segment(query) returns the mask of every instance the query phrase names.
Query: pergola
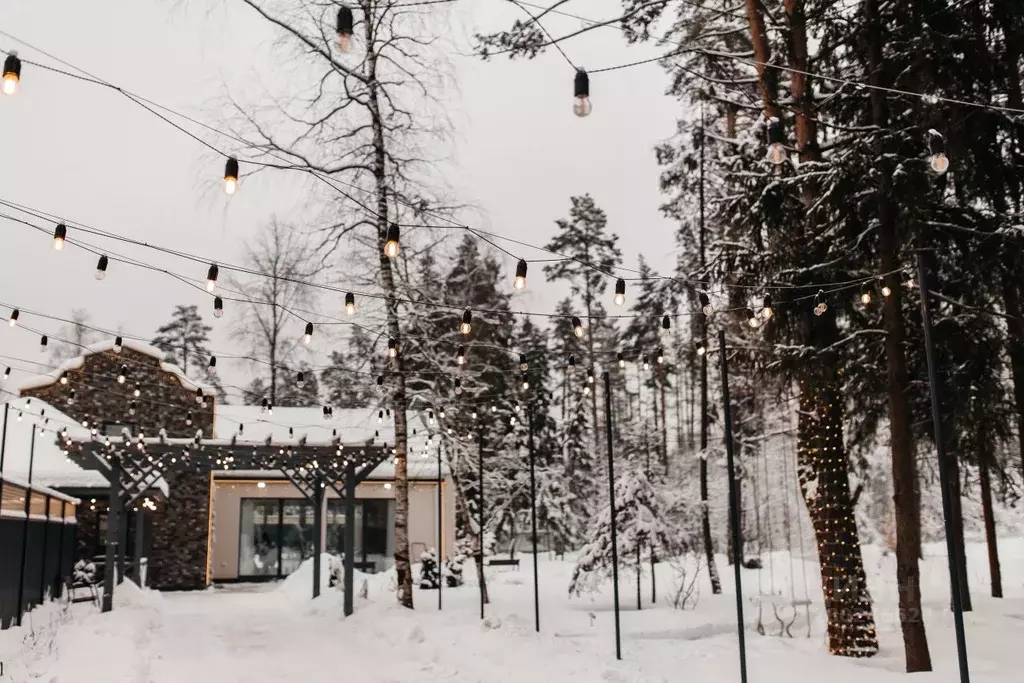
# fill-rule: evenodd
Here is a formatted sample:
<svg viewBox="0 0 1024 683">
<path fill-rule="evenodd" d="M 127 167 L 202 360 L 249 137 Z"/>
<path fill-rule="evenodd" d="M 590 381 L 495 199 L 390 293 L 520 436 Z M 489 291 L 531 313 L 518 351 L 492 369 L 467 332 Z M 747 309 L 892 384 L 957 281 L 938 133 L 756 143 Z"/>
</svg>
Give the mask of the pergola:
<svg viewBox="0 0 1024 683">
<path fill-rule="evenodd" d="M 344 501 L 345 526 L 344 541 L 344 612 L 347 617 L 353 610 L 355 526 L 355 487 L 391 454 L 387 443 L 376 443 L 376 438 L 360 444 L 345 444 L 336 436 L 328 442 L 311 443 L 304 437 L 286 442 L 274 442 L 269 435 L 263 442 L 245 441 L 238 438 L 205 440 L 200 432 L 192 439 L 134 436 L 125 428 L 120 438 L 93 435 L 88 438 L 62 437 L 66 455 L 84 468 L 101 472 L 110 484 L 110 509 L 108 514 L 102 612 L 112 611 L 116 562 L 123 570 L 124 554 L 118 540 L 120 519 L 125 509 L 132 506 L 169 471 L 204 473 L 237 470 L 279 470 L 314 506 L 313 598 L 319 596 L 321 567 L 321 534 L 323 526 L 323 500 L 328 486 Z"/>
</svg>

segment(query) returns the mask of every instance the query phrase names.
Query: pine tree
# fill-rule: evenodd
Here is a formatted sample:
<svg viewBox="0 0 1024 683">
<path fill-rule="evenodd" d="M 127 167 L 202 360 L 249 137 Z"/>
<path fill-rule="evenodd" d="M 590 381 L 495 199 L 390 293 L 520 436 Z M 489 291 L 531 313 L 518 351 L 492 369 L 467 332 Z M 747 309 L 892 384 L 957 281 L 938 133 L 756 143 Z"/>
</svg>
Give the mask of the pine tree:
<svg viewBox="0 0 1024 683">
<path fill-rule="evenodd" d="M 440 575 L 436 549 L 432 548 L 422 553 L 420 559 L 421 567 L 419 581 L 419 588 L 423 590 L 437 590 L 440 586 Z"/>
<path fill-rule="evenodd" d="M 579 317 L 585 325 L 583 339 L 586 357 L 577 357 L 582 372 L 596 372 L 598 349 L 593 328 L 599 319 L 599 299 L 608 290 L 609 274 L 621 263 L 621 252 L 617 245 L 618 236 L 608 231 L 606 214 L 589 195 L 571 197 L 571 206 L 568 218 L 556 220 L 558 231 L 545 248 L 560 255 L 563 259 L 544 266 L 545 276 L 551 281 L 564 280 L 569 283 L 573 298 L 566 310 L 570 316 Z M 590 446 L 594 452 L 600 452 L 602 440 L 598 411 L 598 393 L 596 383 L 589 396 L 590 428 L 587 434 Z"/>
<path fill-rule="evenodd" d="M 179 305 L 174 308 L 171 321 L 158 329 L 157 334 L 152 341 L 153 345 L 165 352 L 167 361 L 178 364 L 186 374 L 191 376 L 189 371 L 197 373 L 207 367 L 211 355 L 208 347 L 209 335 L 213 328 L 204 323 L 196 305 Z"/>
<path fill-rule="evenodd" d="M 688 550 L 693 543 L 677 529 L 667 524 L 662 497 L 653 486 L 642 465 L 632 464 L 616 479 L 615 494 L 617 545 L 620 566 L 638 569 L 638 560 L 643 550 L 655 547 L 668 556 Z M 594 589 L 610 575 L 612 560 L 610 508 L 606 505 L 588 530 L 586 543 L 580 551 L 571 579 L 569 589 L 570 595 L 577 595 Z"/>
<path fill-rule="evenodd" d="M 321 371 L 320 383 L 324 390 L 326 400 L 330 405 L 346 409 L 351 408 L 356 409 L 374 405 L 376 398 L 373 392 L 371 378 L 377 374 L 380 368 L 373 348 L 374 344 L 370 334 L 361 326 L 352 326 L 346 341 L 346 351 L 331 351 L 329 366 Z"/>
</svg>

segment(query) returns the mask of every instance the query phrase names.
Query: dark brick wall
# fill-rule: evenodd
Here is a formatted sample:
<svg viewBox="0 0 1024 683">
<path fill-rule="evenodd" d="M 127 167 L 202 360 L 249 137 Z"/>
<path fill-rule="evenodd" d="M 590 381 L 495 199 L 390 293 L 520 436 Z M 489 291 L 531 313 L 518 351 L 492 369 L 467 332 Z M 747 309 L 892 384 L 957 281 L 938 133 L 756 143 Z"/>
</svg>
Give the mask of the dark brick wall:
<svg viewBox="0 0 1024 683">
<path fill-rule="evenodd" d="M 190 438 L 201 428 L 205 437 L 213 436 L 214 396 L 207 396 L 207 408 L 202 408 L 195 400 L 195 392 L 182 386 L 178 376 L 160 369 L 160 360 L 125 347 L 120 354 L 109 351 L 87 356 L 82 367 L 68 372 L 70 382 L 63 386 L 56 380 L 52 385 L 23 391 L 21 395 L 44 400 L 78 421 L 88 420 L 89 424 L 127 424 L 149 436 L 156 436 L 163 428 L 171 438 Z M 151 587 L 177 590 L 206 588 L 208 576 L 209 474 L 169 473 L 165 477 L 170 488 L 170 499 L 158 505 L 156 513 L 148 513 L 152 518 L 152 537 L 149 552 L 148 582 Z M 82 526 L 78 546 L 81 551 L 95 546 L 95 519 L 87 498 L 77 511 Z M 122 385 L 115 380 L 123 363 L 129 368 L 128 380 Z M 107 506 L 105 491 L 96 491 L 97 511 Z M 73 388 L 76 394 L 73 404 L 66 402 Z M 128 413 L 133 399 L 136 405 L 134 416 Z M 186 425 L 188 412 L 192 413 L 193 425 Z M 140 397 L 133 396 L 137 383 L 140 390 Z"/>
</svg>

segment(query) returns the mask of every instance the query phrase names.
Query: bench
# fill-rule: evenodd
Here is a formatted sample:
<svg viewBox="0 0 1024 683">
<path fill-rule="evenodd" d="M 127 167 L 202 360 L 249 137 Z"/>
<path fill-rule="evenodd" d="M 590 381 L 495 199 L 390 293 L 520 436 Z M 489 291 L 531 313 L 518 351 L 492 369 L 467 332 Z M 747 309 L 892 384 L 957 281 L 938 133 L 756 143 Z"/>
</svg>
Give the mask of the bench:
<svg viewBox="0 0 1024 683">
<path fill-rule="evenodd" d="M 487 566 L 499 567 L 508 566 L 515 567 L 518 571 L 520 564 L 520 560 L 517 558 L 492 558 L 487 562 Z"/>
</svg>

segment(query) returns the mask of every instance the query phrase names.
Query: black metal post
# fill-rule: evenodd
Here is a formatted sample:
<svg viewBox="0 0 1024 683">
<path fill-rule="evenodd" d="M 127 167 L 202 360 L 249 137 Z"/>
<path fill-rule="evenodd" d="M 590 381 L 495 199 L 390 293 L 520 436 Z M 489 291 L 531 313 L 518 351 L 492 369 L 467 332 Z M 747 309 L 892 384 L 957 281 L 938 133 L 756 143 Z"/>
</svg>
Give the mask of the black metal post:
<svg viewBox="0 0 1024 683">
<path fill-rule="evenodd" d="M 21 560 L 19 568 L 19 577 L 17 594 L 17 625 L 21 627 L 24 608 L 24 587 L 27 557 L 27 546 L 29 527 L 30 504 L 32 496 L 31 486 L 34 461 L 35 428 L 33 424 L 30 439 L 30 455 L 28 475 L 28 487 L 25 492 L 24 519 L 21 549 Z"/>
<path fill-rule="evenodd" d="M 118 585 L 122 584 L 125 578 L 126 558 L 128 547 L 128 529 L 130 522 L 129 511 L 123 503 L 123 499 L 119 496 L 117 500 L 119 520 L 118 529 L 117 562 L 117 570 L 116 581 Z"/>
<path fill-rule="evenodd" d="M 144 540 L 144 508 L 140 506 L 135 514 L 134 569 L 135 581 L 140 588 L 143 587 L 142 572 L 142 564 Z"/>
<path fill-rule="evenodd" d="M 478 467 L 478 485 L 479 499 L 478 518 L 479 532 L 478 536 L 479 542 L 478 555 L 478 577 L 480 597 L 480 618 L 485 619 L 485 594 L 486 590 L 484 562 L 485 557 L 484 548 L 484 536 L 485 514 L 483 454 L 484 446 L 483 426 L 479 430 Z"/>
<path fill-rule="evenodd" d="M 66 516 L 66 501 L 62 499 L 61 504 L 60 531 L 58 542 L 57 575 L 56 592 L 55 598 L 60 599 L 62 592 L 64 577 L 64 549 L 66 525 L 64 520 Z"/>
<path fill-rule="evenodd" d="M 622 660 L 621 647 L 620 605 L 619 590 L 616 511 L 615 500 L 615 484 L 612 427 L 611 389 L 610 380 L 610 374 L 607 370 L 604 374 L 606 439 L 607 443 L 608 463 L 612 558 L 616 653 L 617 660 Z"/>
<path fill-rule="evenodd" d="M 50 521 L 49 515 L 50 501 L 50 495 L 44 496 L 45 512 L 45 520 L 43 524 L 43 537 L 41 553 L 40 590 L 40 603 L 45 603 L 47 582 L 47 570 L 46 563 Z"/>
<path fill-rule="evenodd" d="M 442 486 L 443 482 L 442 461 L 443 458 L 442 447 L 439 436 L 438 451 L 437 456 L 438 460 L 437 475 L 437 515 L 438 519 L 437 542 L 437 563 L 438 579 L 439 583 L 438 588 L 438 609 L 442 610 L 442 596 L 444 580 L 444 560 L 442 555 L 444 519 L 443 508 L 443 493 Z"/>
<path fill-rule="evenodd" d="M 344 567 L 344 616 L 350 616 L 354 610 L 354 565 L 355 543 L 355 499 L 356 481 L 355 464 L 351 460 L 346 463 L 345 478 L 345 544 Z"/>
<path fill-rule="evenodd" d="M 324 489 L 322 485 L 322 477 L 318 475 L 315 479 L 313 495 L 314 515 L 314 544 L 312 597 L 317 598 L 320 594 L 321 560 L 322 549 L 323 515 Z"/>
<path fill-rule="evenodd" d="M 2 437 L 0 437 L 0 501 L 2 497 L 4 485 L 3 473 L 6 448 L 6 437 L 9 413 L 9 403 L 5 402 L 4 405 L 4 418 L 2 430 Z"/>
<path fill-rule="evenodd" d="M 539 605 L 538 546 L 536 498 L 535 461 L 534 427 L 533 416 L 533 407 L 531 402 L 528 408 L 528 443 L 530 470 L 530 490 L 531 526 L 534 596 L 535 622 L 535 631 L 540 632 Z"/>
<path fill-rule="evenodd" d="M 939 471 L 945 527 L 949 570 L 960 679 L 961 683 L 967 683 L 970 679 L 963 616 L 960 576 L 957 567 L 961 565 L 963 551 L 955 537 L 952 515 L 953 504 L 942 425 L 935 352 L 929 306 L 929 276 L 924 253 L 919 250 L 917 257 L 923 330 L 925 340 L 931 402 L 934 437 L 939 464 Z"/>
<path fill-rule="evenodd" d="M 724 432 L 728 471 L 730 527 L 732 542 L 733 562 L 736 593 L 736 603 L 741 682 L 746 683 L 747 677 L 745 642 L 745 626 L 743 612 L 743 597 L 741 572 L 742 566 L 740 539 L 740 523 L 739 498 L 736 483 L 731 408 L 728 380 L 728 363 L 724 328 L 718 333 L 723 397 Z"/>
<path fill-rule="evenodd" d="M 120 496 L 120 479 L 121 469 L 120 456 L 114 455 L 110 460 L 108 504 L 105 557 L 104 566 L 104 580 L 102 606 L 102 612 L 111 612 L 115 582 L 114 578 L 118 537 L 117 533 L 118 521 L 118 512 Z"/>
</svg>

